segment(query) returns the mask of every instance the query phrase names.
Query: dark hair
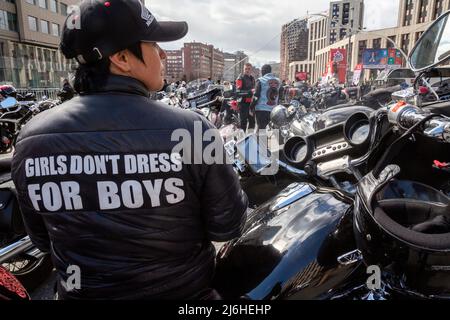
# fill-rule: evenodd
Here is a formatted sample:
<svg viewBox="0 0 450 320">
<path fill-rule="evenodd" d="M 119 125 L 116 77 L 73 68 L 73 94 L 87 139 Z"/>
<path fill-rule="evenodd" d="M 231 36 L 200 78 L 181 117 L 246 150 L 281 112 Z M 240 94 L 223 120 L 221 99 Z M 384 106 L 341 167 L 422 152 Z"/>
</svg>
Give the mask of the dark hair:
<svg viewBox="0 0 450 320">
<path fill-rule="evenodd" d="M 261 69 L 261 72 L 263 76 L 267 74 L 272 72 L 272 70 L 271 66 L 266 64 L 267 65 L 263 65 Z"/>
<path fill-rule="evenodd" d="M 246 66 L 253 67 L 251 63 L 248 62 L 244 64 L 245 68 Z"/>
<path fill-rule="evenodd" d="M 110 61 L 108 57 L 94 63 L 88 64 L 79 64 L 75 72 L 74 86 L 74 90 L 79 94 L 84 93 L 91 91 L 97 87 L 101 87 L 105 83 L 107 79 L 110 74 Z M 127 48 L 132 54 L 144 63 L 145 63 L 143 57 L 142 50 L 140 42 L 139 42 Z"/>
</svg>

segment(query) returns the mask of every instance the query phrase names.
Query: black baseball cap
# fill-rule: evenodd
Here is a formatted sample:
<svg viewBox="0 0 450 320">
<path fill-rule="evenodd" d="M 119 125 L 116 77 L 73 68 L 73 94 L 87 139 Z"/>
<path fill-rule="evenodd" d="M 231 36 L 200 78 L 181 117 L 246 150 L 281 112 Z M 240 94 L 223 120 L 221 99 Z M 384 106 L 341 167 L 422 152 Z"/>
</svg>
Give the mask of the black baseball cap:
<svg viewBox="0 0 450 320">
<path fill-rule="evenodd" d="M 70 14 L 67 18 L 63 29 L 60 47 L 61 51 L 67 59 L 75 58 L 81 64 L 93 63 L 140 42 L 168 42 L 177 40 L 182 38 L 187 34 L 188 26 L 186 22 L 158 22 L 152 14 L 140 0 L 84 0 L 77 6 L 70 8 Z"/>
</svg>

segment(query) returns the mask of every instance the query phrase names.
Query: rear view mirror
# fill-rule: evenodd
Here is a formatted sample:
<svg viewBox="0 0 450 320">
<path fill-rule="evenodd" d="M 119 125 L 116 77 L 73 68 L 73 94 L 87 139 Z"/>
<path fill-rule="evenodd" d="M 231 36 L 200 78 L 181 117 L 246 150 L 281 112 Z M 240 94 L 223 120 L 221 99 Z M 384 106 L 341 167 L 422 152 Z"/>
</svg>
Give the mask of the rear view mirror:
<svg viewBox="0 0 450 320">
<path fill-rule="evenodd" d="M 450 24 L 449 22 L 450 10 L 437 19 L 424 33 L 411 52 L 409 59 L 409 63 L 412 70 L 416 72 L 425 70 L 441 63 L 450 57 Z"/>
</svg>

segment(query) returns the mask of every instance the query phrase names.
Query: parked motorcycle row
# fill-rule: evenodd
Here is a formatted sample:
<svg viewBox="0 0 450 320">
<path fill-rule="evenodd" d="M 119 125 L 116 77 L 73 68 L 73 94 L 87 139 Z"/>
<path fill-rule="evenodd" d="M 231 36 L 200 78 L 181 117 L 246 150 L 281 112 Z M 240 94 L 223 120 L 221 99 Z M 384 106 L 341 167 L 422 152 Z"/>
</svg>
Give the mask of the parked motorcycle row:
<svg viewBox="0 0 450 320">
<path fill-rule="evenodd" d="M 0 103 L 0 299 L 30 299 L 26 290 L 32 290 L 39 286 L 48 276 L 53 268 L 50 256 L 39 251 L 32 243 L 26 233 L 19 208 L 14 185 L 11 178 L 11 159 L 14 144 L 21 129 L 31 118 L 40 113 L 56 106 L 61 102 L 47 99 L 36 101 L 32 94 L 23 97 L 18 95 L 7 97 Z"/>
<path fill-rule="evenodd" d="M 218 252 L 214 288 L 226 299 L 272 300 L 277 299 L 338 299 L 361 300 L 412 299 L 450 299 L 450 104 L 429 80 L 438 72 L 437 66 L 449 60 L 450 54 L 444 41 L 436 41 L 436 36 L 450 30 L 447 13 L 441 16 L 423 35 L 410 54 L 409 64 L 417 76 L 413 87 L 398 86 L 374 91 L 357 100 L 350 90 L 344 92 L 334 87 L 319 90 L 286 88 L 283 103 L 273 109 L 267 135 L 278 141 L 279 148 L 273 149 L 261 135 L 247 134 L 240 130 L 237 104 L 232 95 L 221 87 L 202 82 L 191 83 L 174 93 L 160 93 L 158 98 L 171 107 L 189 109 L 206 117 L 220 130 L 225 142 L 225 148 L 250 202 L 246 227 L 241 237 L 225 244 Z M 1 237 L 0 262 L 29 289 L 34 288 L 51 269 L 50 259 L 34 247 L 25 233 L 6 161 L 0 161 L 3 170 L 0 176 L 0 231 Z M 43 110 L 46 102 L 29 105 L 19 103 L 8 98 L 1 103 L 0 122 L 8 135 L 2 133 L 2 152 L 10 150 L 20 128 L 30 117 Z M 9 288 L 16 288 L 16 296 L 25 298 L 21 287 L 15 282 Z M 0 288 L 5 287 L 4 272 L 0 269 Z"/>
<path fill-rule="evenodd" d="M 370 300 L 401 299 L 450 299 L 450 104 L 441 92 L 446 83 L 430 86 L 428 82 L 440 72 L 436 66 L 449 58 L 444 43 L 435 42 L 434 37 L 450 27 L 444 23 L 448 17 L 444 16 L 426 32 L 410 55 L 409 62 L 417 77 L 413 87 L 401 85 L 375 90 L 357 100 L 351 98 L 351 94 L 334 87 L 317 90 L 306 88 L 285 88 L 286 102 L 272 110 L 269 132 L 277 133 L 281 149 L 277 157 L 256 134 L 226 142 L 225 149 L 232 158 L 252 207 L 243 236 L 226 244 L 217 254 L 217 268 L 214 286 L 225 299 L 347 299 Z"/>
</svg>

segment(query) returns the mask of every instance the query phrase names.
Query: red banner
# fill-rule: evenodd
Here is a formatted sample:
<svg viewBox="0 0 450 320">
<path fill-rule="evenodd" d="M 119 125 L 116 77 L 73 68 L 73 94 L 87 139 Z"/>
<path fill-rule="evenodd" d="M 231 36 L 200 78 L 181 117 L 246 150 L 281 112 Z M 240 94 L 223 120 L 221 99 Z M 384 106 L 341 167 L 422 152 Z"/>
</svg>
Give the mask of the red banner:
<svg viewBox="0 0 450 320">
<path fill-rule="evenodd" d="M 330 60 L 331 72 L 333 75 L 337 75 L 337 79 L 338 79 L 340 84 L 342 84 L 346 83 L 347 63 L 347 54 L 345 49 L 331 49 L 330 54 Z"/>
<path fill-rule="evenodd" d="M 297 72 L 296 75 L 296 79 L 298 79 L 300 81 L 307 81 L 308 79 L 308 73 L 306 72 Z"/>
</svg>

